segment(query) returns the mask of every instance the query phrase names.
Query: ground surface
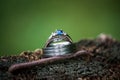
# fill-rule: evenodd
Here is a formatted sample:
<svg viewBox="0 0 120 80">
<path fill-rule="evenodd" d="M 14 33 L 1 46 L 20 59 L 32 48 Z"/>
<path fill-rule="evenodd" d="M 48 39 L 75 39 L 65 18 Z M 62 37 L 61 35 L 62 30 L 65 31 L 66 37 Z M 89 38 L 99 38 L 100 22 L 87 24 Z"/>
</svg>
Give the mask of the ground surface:
<svg viewBox="0 0 120 80">
<path fill-rule="evenodd" d="M 9 72 L 8 69 L 12 64 L 21 63 L 30 61 L 29 59 L 23 56 L 5 56 L 0 58 L 0 80 L 120 80 L 120 42 L 112 39 L 113 38 L 105 37 L 105 38 L 100 36 L 99 38 L 91 40 L 80 40 L 80 41 L 76 43 L 77 49 L 78 50 L 86 50 L 92 53 L 94 55 L 89 57 L 85 56 L 82 56 L 63 61 L 54 62 L 49 64 L 43 65 L 33 66 L 35 67 L 19 70 L 14 73 L 14 74 Z"/>
</svg>

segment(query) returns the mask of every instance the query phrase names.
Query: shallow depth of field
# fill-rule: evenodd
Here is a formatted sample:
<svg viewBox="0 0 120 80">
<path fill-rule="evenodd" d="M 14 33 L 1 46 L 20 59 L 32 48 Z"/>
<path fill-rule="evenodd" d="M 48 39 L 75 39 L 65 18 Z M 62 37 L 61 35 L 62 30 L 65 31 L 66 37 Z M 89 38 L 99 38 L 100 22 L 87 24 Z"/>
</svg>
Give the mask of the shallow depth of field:
<svg viewBox="0 0 120 80">
<path fill-rule="evenodd" d="M 80 0 L 1 0 L 0 3 L 0 52 L 0 56 L 5 55 L 18 54 L 24 51 L 30 50 L 31 51 L 36 49 L 37 48 L 42 48 L 50 35 L 53 32 L 57 29 L 61 29 L 63 30 L 70 35 L 74 42 L 76 42 L 80 40 L 80 39 L 89 38 L 89 39 L 97 37 L 98 34 L 103 33 L 110 34 L 115 38 L 120 41 L 120 28 L 119 30 L 120 24 L 120 8 L 119 1 L 115 0 L 91 0 L 86 0 L 88 1 Z"/>
</svg>

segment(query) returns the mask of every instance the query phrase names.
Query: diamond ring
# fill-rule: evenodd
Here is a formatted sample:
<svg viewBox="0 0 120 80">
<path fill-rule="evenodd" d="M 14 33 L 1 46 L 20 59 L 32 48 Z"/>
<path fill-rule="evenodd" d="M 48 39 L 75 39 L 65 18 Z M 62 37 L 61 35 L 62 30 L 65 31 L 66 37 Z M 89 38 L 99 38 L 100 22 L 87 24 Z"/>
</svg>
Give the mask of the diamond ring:
<svg viewBox="0 0 120 80">
<path fill-rule="evenodd" d="M 55 32 L 51 34 L 46 43 L 43 49 L 43 57 L 50 57 L 62 55 L 67 55 L 73 52 L 74 50 L 75 52 L 75 45 L 73 43 L 71 37 L 66 33 L 62 31 L 64 30 L 56 30 Z"/>
</svg>

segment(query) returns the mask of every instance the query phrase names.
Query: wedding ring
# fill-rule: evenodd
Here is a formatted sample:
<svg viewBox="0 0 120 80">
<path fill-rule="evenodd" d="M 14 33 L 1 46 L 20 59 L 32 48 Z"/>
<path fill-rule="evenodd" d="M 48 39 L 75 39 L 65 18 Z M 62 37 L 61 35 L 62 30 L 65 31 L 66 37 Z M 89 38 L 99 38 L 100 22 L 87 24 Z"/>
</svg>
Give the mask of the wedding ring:
<svg viewBox="0 0 120 80">
<path fill-rule="evenodd" d="M 75 52 L 76 48 L 75 49 L 75 44 L 72 43 L 72 40 L 69 35 L 61 30 L 57 30 L 53 33 L 52 33 L 45 45 L 43 49 L 43 57 L 45 58 L 46 57 L 50 57 L 64 55 L 69 55 L 74 52 Z"/>
</svg>

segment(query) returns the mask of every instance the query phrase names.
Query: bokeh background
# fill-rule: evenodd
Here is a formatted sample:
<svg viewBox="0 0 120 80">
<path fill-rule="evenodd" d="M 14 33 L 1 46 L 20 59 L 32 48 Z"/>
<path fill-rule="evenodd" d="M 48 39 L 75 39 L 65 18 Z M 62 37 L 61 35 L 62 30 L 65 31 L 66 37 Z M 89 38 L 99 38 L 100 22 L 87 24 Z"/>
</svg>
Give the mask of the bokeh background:
<svg viewBox="0 0 120 80">
<path fill-rule="evenodd" d="M 51 33 L 57 29 L 62 29 L 69 34 L 72 38 L 74 42 L 81 40 L 79 39 L 90 38 L 95 38 L 98 34 L 103 33 L 110 34 L 115 38 L 119 40 L 120 40 L 120 13 L 120 5 L 119 0 L 0 0 L 0 55 L 9 55 L 13 54 L 13 55 L 21 53 L 22 51 L 26 51 L 28 50 L 32 51 L 38 48 L 42 48 L 47 40 Z"/>
</svg>

